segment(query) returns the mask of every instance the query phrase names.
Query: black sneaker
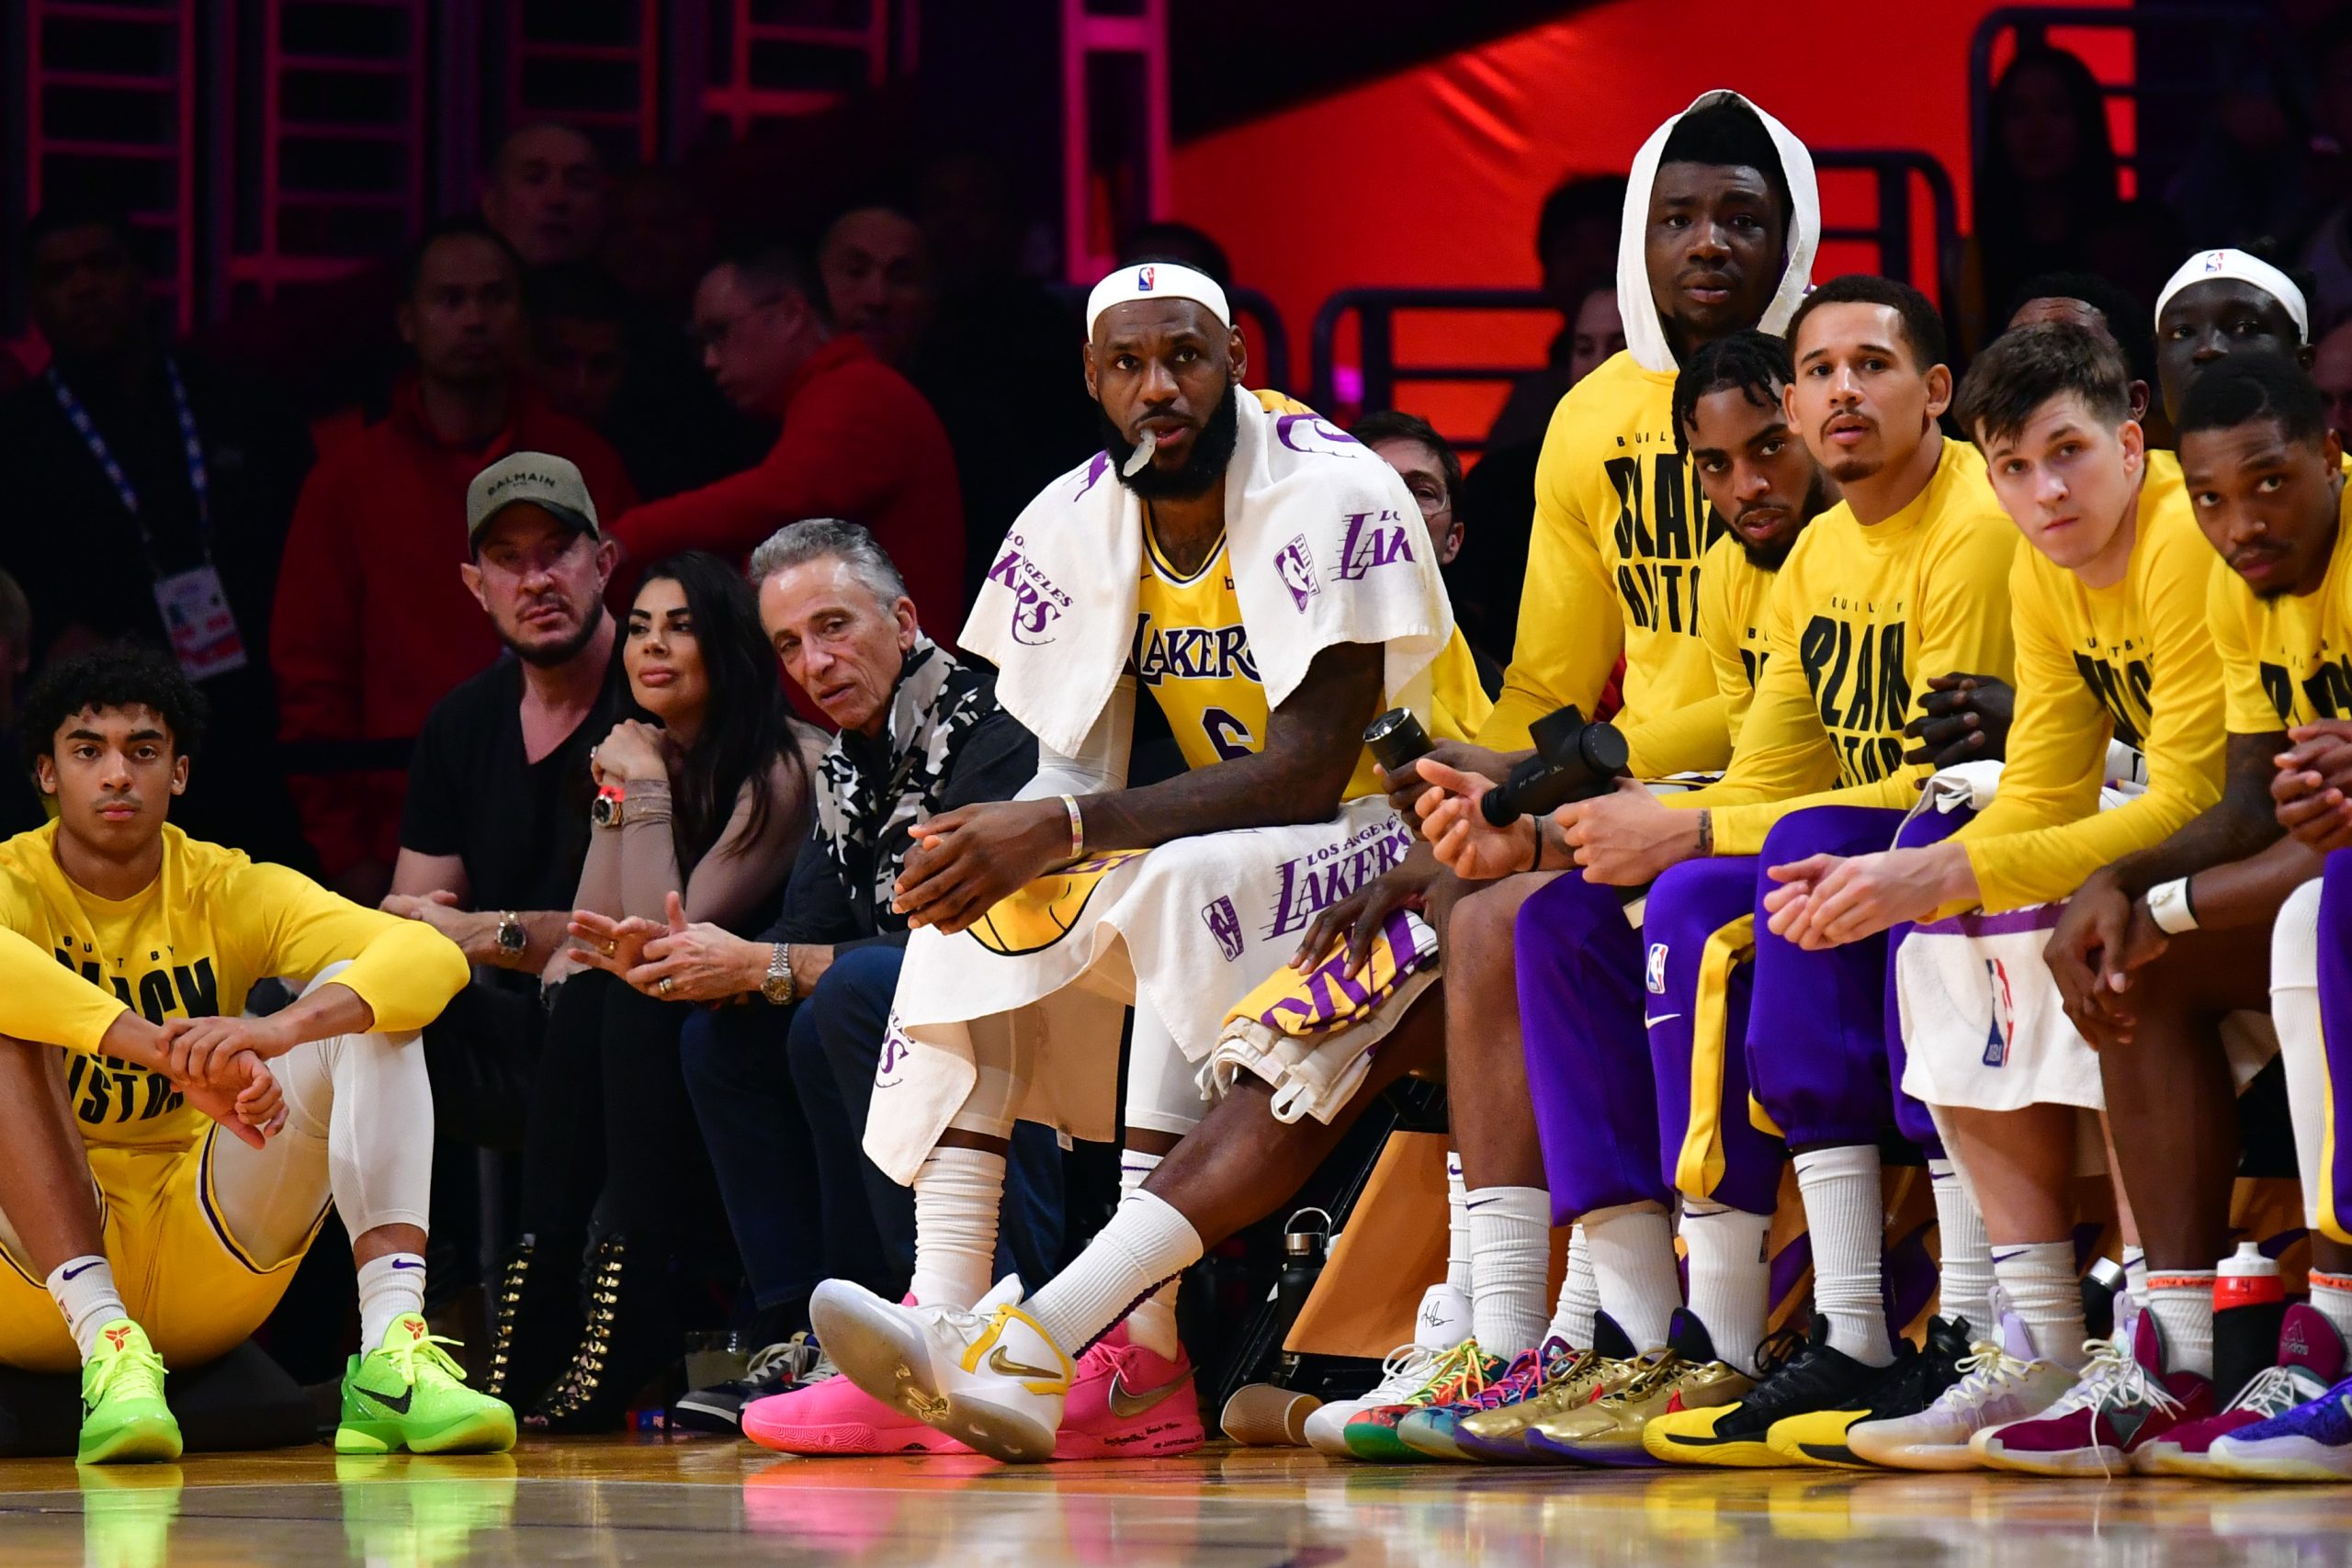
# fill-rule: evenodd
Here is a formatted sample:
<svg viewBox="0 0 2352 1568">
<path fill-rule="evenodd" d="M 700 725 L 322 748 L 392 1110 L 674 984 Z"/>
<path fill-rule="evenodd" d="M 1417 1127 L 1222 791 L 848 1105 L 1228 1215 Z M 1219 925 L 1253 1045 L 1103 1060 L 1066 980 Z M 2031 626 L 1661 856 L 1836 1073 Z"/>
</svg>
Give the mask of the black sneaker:
<svg viewBox="0 0 2352 1568">
<path fill-rule="evenodd" d="M 1857 1395 L 1849 1408 L 1822 1410 L 1789 1419 L 1768 1434 L 1768 1445 L 1783 1456 L 1804 1463 L 1843 1468 L 1875 1469 L 1874 1465 L 1853 1452 L 1846 1442 L 1846 1429 L 1862 1421 L 1899 1418 L 1918 1414 L 1961 1380 L 1960 1361 L 1971 1354 L 1969 1325 L 1965 1319 L 1935 1317 L 1930 1320 L 1925 1345 L 1920 1353 L 1902 1356 Z"/>
<path fill-rule="evenodd" d="M 1828 1319 L 1816 1314 L 1804 1347 L 1737 1404 L 1659 1415 L 1644 1428 L 1644 1448 L 1653 1459 L 1673 1463 L 1747 1467 L 1778 1467 L 1802 1461 L 1767 1443 L 1767 1438 L 1777 1422 L 1822 1411 L 1842 1411 L 1916 1353 L 1905 1341 L 1897 1341 L 1895 1368 L 1871 1368 L 1830 1347 Z"/>
<path fill-rule="evenodd" d="M 671 1425 L 684 1429 L 732 1434 L 741 1430 L 741 1411 L 750 1402 L 789 1391 L 808 1379 L 820 1358 L 814 1339 L 805 1334 L 794 1336 L 791 1340 L 768 1346 L 752 1356 L 744 1376 L 685 1393 L 671 1408 Z"/>
</svg>

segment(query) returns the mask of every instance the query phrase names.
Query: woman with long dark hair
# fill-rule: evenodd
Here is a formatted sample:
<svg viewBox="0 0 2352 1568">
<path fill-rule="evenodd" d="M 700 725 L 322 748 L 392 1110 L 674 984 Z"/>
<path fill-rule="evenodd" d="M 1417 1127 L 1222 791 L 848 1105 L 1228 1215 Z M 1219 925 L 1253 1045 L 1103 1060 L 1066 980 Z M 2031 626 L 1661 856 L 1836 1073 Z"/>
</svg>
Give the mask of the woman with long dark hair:
<svg viewBox="0 0 2352 1568">
<path fill-rule="evenodd" d="M 615 1425 L 637 1388 L 680 1352 L 679 1245 L 695 1234 L 680 1218 L 718 1203 L 679 1065 L 678 1038 L 686 1011 L 560 955 L 525 1155 L 521 1240 L 503 1280 L 490 1381 L 541 1430 L 592 1430 Z M 594 753 L 595 827 L 575 903 L 579 909 L 667 923 L 674 898 L 684 917 L 752 932 L 771 922 L 796 852 L 807 835 L 810 795 L 807 759 L 816 737 L 790 718 L 753 595 L 741 576 L 714 556 L 690 551 L 650 567 L 624 621 L 622 670 L 629 685 L 623 718 Z"/>
<path fill-rule="evenodd" d="M 1962 336 L 1971 353 L 2001 329 L 1993 313 L 2007 309 L 2018 285 L 2042 273 L 2084 269 L 2090 243 L 2120 202 L 2118 164 L 2100 85 L 2082 58 L 2062 49 L 2040 45 L 2020 50 L 1993 88 L 1977 156 L 1971 254 Z"/>
</svg>

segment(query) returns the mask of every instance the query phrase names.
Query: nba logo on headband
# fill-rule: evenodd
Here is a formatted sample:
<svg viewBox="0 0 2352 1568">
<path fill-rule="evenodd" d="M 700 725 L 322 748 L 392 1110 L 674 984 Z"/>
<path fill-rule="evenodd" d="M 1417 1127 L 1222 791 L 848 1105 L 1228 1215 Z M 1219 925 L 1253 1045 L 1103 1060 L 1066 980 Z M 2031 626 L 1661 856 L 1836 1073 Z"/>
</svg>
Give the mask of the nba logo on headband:
<svg viewBox="0 0 2352 1568">
<path fill-rule="evenodd" d="M 1138 267 L 1136 286 L 1139 291 L 1148 292 L 1154 288 L 1156 277 L 1156 268 L 1150 265 Z"/>
</svg>

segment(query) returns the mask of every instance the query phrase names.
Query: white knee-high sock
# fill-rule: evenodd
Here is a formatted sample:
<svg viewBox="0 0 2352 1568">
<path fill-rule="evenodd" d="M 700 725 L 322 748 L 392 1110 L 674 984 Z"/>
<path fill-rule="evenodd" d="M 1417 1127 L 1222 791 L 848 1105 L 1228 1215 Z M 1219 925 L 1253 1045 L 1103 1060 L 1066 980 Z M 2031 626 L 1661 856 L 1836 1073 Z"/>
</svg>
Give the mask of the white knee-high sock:
<svg viewBox="0 0 2352 1568">
<path fill-rule="evenodd" d="M 1577 1349 L 1592 1347 L 1600 1299 L 1589 1239 L 1581 1222 L 1573 1225 L 1563 1281 L 1555 1314 L 1545 1332 L 1546 1338 L 1556 1338 Z"/>
<path fill-rule="evenodd" d="M 1879 1150 L 1873 1145 L 1841 1145 L 1796 1154 L 1792 1160 L 1806 1215 L 1815 1270 L 1815 1309 L 1828 1319 L 1830 1347 L 1868 1366 L 1887 1366 L 1894 1359 L 1882 1294 L 1883 1212 Z"/>
<path fill-rule="evenodd" d="M 1468 1300 L 1473 1293 L 1475 1278 L 1466 1206 L 1467 1193 L 1458 1152 L 1451 1151 L 1447 1154 L 1448 1231 L 1447 1283 Z"/>
<path fill-rule="evenodd" d="M 2007 1305 L 2023 1325 L 2037 1358 L 2076 1371 L 2086 1361 L 2081 1347 L 2086 1336 L 2080 1285 L 2071 1241 L 2063 1240 L 1994 1247 L 1991 1263 Z M 1993 1337 L 1989 1332 L 1979 1331 L 1978 1338 Z"/>
<path fill-rule="evenodd" d="M 386 1255 L 357 1266 L 357 1280 L 362 1355 L 377 1350 L 395 1321 L 405 1314 L 422 1314 L 426 1274 L 424 1258 L 415 1254 L 403 1252 Z"/>
<path fill-rule="evenodd" d="M 1953 1161 L 1931 1158 L 1928 1164 L 1938 1216 L 1940 1256 L 1939 1314 L 1949 1320 L 1965 1319 L 1973 1340 L 1997 1340 L 1998 1328 L 1989 1296 L 1995 1275 L 1993 1256 L 1981 1212 Z"/>
<path fill-rule="evenodd" d="M 1543 1304 L 1547 1295 L 1550 1247 L 1550 1198 L 1543 1188 L 1489 1187 L 1469 1190 L 1464 1200 L 1472 1257 L 1474 1333 L 1482 1352 L 1509 1358 L 1532 1347 L 1546 1323 Z"/>
<path fill-rule="evenodd" d="M 1154 1193 L 1138 1190 L 1124 1202 L 1071 1266 L 1026 1300 L 1026 1311 L 1058 1346 L 1073 1358 L 1102 1335 L 1140 1299 L 1200 1259 L 1204 1249 L 1200 1236 L 1183 1214 Z"/>
<path fill-rule="evenodd" d="M 915 1201 L 917 1236 L 910 1292 L 921 1304 L 968 1309 L 990 1288 L 1007 1160 L 1002 1153 L 956 1146 L 934 1147 L 917 1172 L 912 1186 Z"/>
<path fill-rule="evenodd" d="M 2213 1370 L 2213 1290 L 2217 1274 L 2214 1269 L 2194 1270 L 2151 1269 L 2146 1310 L 2154 1313 L 2164 1336 L 2166 1371 L 2188 1371 L 2211 1379 Z"/>
<path fill-rule="evenodd" d="M 46 1277 L 45 1285 L 62 1315 L 85 1361 L 89 1358 L 100 1328 L 106 1324 L 129 1315 L 106 1257 L 86 1255 L 66 1260 Z"/>
<path fill-rule="evenodd" d="M 1653 1201 L 1588 1212 L 1581 1222 L 1591 1250 L 1600 1306 L 1641 1352 L 1665 1345 L 1673 1310 L 1682 1303 L 1671 1225 L 1662 1206 Z"/>
<path fill-rule="evenodd" d="M 1175 1311 L 1180 1279 L 1172 1276 L 1137 1304 L 1126 1318 L 1129 1338 L 1168 1359 L 1174 1359 L 1181 1349 Z M 1127 1149 L 1122 1151 L 1121 1188 L 1123 1206 L 1134 1201 L 1145 1181 L 1165 1157 Z"/>
<path fill-rule="evenodd" d="M 1741 1371 L 1751 1371 L 1765 1333 L 1770 1306 L 1769 1239 L 1772 1217 L 1690 1200 L 1684 1204 L 1680 1233 L 1687 1248 L 1690 1309 L 1707 1331 L 1719 1359 Z"/>
<path fill-rule="evenodd" d="M 2270 977 L 2271 1010 L 2284 1071 L 2308 1228 L 2318 1232 L 2330 1179 L 2325 1155 L 2329 1077 L 2318 996 L 2318 919 L 2321 884 L 2315 878 L 2295 890 L 2283 904 L 2273 924 Z"/>
</svg>

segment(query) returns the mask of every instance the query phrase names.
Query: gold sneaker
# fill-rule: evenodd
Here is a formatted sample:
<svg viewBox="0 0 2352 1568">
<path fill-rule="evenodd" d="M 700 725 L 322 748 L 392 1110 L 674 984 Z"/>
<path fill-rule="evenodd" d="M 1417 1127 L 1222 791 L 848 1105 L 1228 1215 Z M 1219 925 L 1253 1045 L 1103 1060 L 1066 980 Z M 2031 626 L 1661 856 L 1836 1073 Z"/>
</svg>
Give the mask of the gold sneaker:
<svg viewBox="0 0 2352 1568">
<path fill-rule="evenodd" d="M 1605 1313 L 1596 1314 L 1595 1347 L 1577 1352 L 1563 1372 L 1522 1402 L 1464 1416 L 1453 1428 L 1453 1440 L 1466 1456 L 1487 1462 L 1544 1461 L 1550 1457 L 1529 1447 L 1526 1437 L 1533 1423 L 1583 1407 L 1633 1376 L 1640 1369 L 1629 1338 Z"/>
<path fill-rule="evenodd" d="M 1755 1381 L 1717 1358 L 1702 1324 L 1685 1309 L 1676 1309 L 1667 1348 L 1645 1356 L 1634 1373 L 1615 1390 L 1580 1407 L 1560 1411 L 1530 1424 L 1524 1438 L 1529 1457 L 1548 1456 L 1600 1466 L 1652 1466 L 1657 1462 L 1643 1448 L 1643 1430 L 1652 1417 L 1670 1412 L 1727 1404 L 1744 1397 Z"/>
</svg>

